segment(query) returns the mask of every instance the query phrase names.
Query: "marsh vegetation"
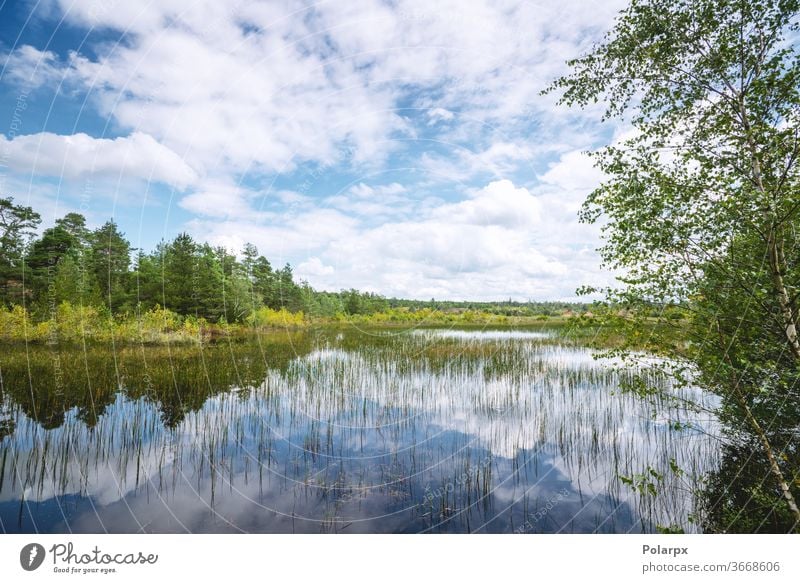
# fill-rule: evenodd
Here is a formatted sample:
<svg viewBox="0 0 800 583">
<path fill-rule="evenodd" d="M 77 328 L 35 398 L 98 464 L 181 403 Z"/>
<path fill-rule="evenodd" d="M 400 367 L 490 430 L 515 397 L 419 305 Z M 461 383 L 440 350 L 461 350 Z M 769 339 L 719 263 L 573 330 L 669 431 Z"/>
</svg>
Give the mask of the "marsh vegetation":
<svg viewBox="0 0 800 583">
<path fill-rule="evenodd" d="M 0 417 L 0 524 L 5 532 L 647 532 L 665 528 L 697 531 L 695 486 L 699 477 L 717 466 L 716 423 L 706 412 L 681 406 L 684 399 L 714 407 L 713 398 L 693 387 L 675 387 L 658 369 L 617 367 L 614 361 L 595 360 L 583 340 L 565 329 L 386 329 L 349 326 L 274 333 L 245 342 L 165 347 L 27 347 L 3 352 Z M 623 390 L 638 377 L 675 396 L 652 405 Z"/>
</svg>

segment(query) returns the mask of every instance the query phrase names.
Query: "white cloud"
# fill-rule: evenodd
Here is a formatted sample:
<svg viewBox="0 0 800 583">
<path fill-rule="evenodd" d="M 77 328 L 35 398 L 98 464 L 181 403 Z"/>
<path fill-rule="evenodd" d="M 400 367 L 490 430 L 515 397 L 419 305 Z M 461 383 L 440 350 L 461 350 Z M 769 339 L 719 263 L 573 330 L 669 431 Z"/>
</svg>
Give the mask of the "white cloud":
<svg viewBox="0 0 800 583">
<path fill-rule="evenodd" d="M 53 0 L 71 24 L 126 31 L 128 42 L 100 47 L 98 58 L 75 53 L 59 67 L 55 56 L 24 45 L 10 54 L 8 74 L 28 77 L 37 65 L 40 79 L 58 77 L 90 91 L 101 112 L 126 128 L 148 133 L 171 149 L 183 153 L 193 167 L 201 169 L 222 165 L 237 170 L 283 172 L 304 161 L 373 163 L 381 160 L 394 148 L 393 135 L 414 133 L 396 109 L 404 96 L 431 103 L 430 88 L 437 96 L 427 113 L 428 121 L 451 120 L 456 109 L 461 119 L 508 129 L 520 121 L 539 117 L 541 126 L 532 140 L 552 140 L 550 129 L 563 122 L 563 116 L 552 113 L 552 98 L 542 98 L 538 92 L 564 68 L 564 60 L 588 46 L 611 19 L 624 0 L 591 5 L 575 0 L 556 3 L 477 0 L 473 2 L 402 0 L 391 6 L 378 0 L 320 3 L 313 5 L 198 2 L 190 8 L 176 0 L 107 8 L 92 0 Z"/>
<path fill-rule="evenodd" d="M 349 189 L 349 192 L 359 198 L 365 199 L 372 198 L 393 197 L 406 192 L 406 188 L 402 185 L 396 182 L 389 184 L 374 186 L 370 186 L 362 181 Z"/>
<path fill-rule="evenodd" d="M 199 220 L 193 226 L 193 232 L 238 250 L 246 240 L 252 241 L 276 263 L 288 261 L 297 266 L 296 273 L 318 288 L 333 290 L 353 287 L 397 297 L 471 299 L 564 299 L 572 297 L 575 289 L 584 284 L 598 284 L 607 281 L 597 270 L 598 260 L 593 250 L 597 245 L 597 230 L 589 226 L 579 225 L 570 198 L 563 189 L 547 185 L 534 191 L 516 186 L 509 180 L 500 180 L 468 193 L 462 201 L 420 202 L 405 215 L 385 216 L 380 223 L 354 221 L 358 213 L 335 210 L 308 210 L 292 215 L 286 214 L 264 222 L 241 220 L 226 222 Z"/>
<path fill-rule="evenodd" d="M 444 205 L 438 208 L 432 213 L 434 218 L 453 223 L 480 225 L 493 225 L 510 228 L 523 227 L 529 228 L 538 223 L 541 217 L 541 204 L 526 188 L 516 188 L 510 180 L 499 180 L 491 183 L 486 187 L 474 194 L 472 198 L 455 204 Z"/>
<path fill-rule="evenodd" d="M 148 135 L 136 132 L 129 136 L 111 139 L 95 138 L 82 133 L 69 135 L 46 133 L 18 136 L 10 140 L 0 134 L 0 146 L 6 158 L 8 167 L 17 172 L 74 179 L 98 176 L 161 182 L 183 189 L 197 180 L 197 174 L 180 156 Z"/>
<path fill-rule="evenodd" d="M 454 145 L 451 150 L 444 153 L 424 153 L 419 160 L 419 168 L 429 174 L 432 180 L 446 180 L 462 183 L 476 176 L 489 174 L 497 178 L 502 178 L 519 170 L 530 169 L 539 155 L 561 147 L 560 145 L 548 145 L 541 147 L 534 147 L 528 144 L 500 140 L 493 142 L 484 149 L 474 150 Z"/>
<path fill-rule="evenodd" d="M 342 193 L 326 197 L 323 201 L 325 205 L 339 210 L 351 216 L 372 220 L 398 220 L 408 214 L 413 209 L 414 203 L 405 186 L 395 182 L 384 184 L 370 185 L 364 182 L 359 182 Z"/>
<path fill-rule="evenodd" d="M 182 198 L 179 203 L 182 208 L 199 215 L 223 218 L 253 218 L 258 215 L 268 219 L 270 214 L 253 212 L 252 201 L 258 197 L 258 193 L 253 192 L 229 182 L 216 180 L 206 180 L 195 191 Z"/>
<path fill-rule="evenodd" d="M 5 75 L 7 79 L 18 84 L 27 89 L 59 81 L 66 71 L 56 54 L 51 51 L 41 51 L 29 45 L 23 45 L 10 53 L 5 64 Z"/>
<path fill-rule="evenodd" d="M 603 174 L 599 169 L 595 168 L 593 160 L 585 153 L 578 151 L 571 151 L 561 156 L 558 162 L 551 164 L 547 172 L 540 177 L 540 181 L 571 191 L 579 190 L 587 193 L 598 186 L 603 179 Z"/>
<path fill-rule="evenodd" d="M 429 119 L 428 125 L 433 125 L 440 121 L 450 121 L 455 117 L 453 112 L 440 107 L 434 107 L 426 112 Z"/>
<path fill-rule="evenodd" d="M 302 279 L 314 278 L 322 276 L 328 276 L 333 274 L 335 270 L 332 266 L 326 265 L 317 257 L 311 257 L 297 266 L 295 273 Z"/>
<path fill-rule="evenodd" d="M 87 103 L 129 136 L 113 140 L 41 134 L 6 140 L 11 170 L 71 178 L 99 174 L 163 182 L 186 190 L 178 204 L 194 216 L 186 226 L 200 238 L 235 248 L 251 240 L 274 262 L 290 261 L 315 284 L 332 289 L 355 287 L 408 297 L 569 297 L 576 286 L 602 278 L 595 253 L 597 228 L 577 224 L 575 212 L 600 177 L 579 151 L 593 146 L 604 131 L 586 121 L 591 114 L 554 108 L 554 96 L 540 96 L 540 91 L 565 69 L 564 61 L 595 43 L 625 0 L 588 4 L 581 0 L 519 2 L 515 0 L 417 0 L 302 3 L 230 3 L 202 0 L 189 6 L 179 0 L 105 5 L 94 0 L 50 0 L 68 24 L 125 32 L 125 43 L 99 45 L 63 57 L 28 46 L 17 47 L 8 55 L 6 78 L 28 86 L 57 85 L 88 97 Z M 291 173 L 304 165 L 325 170 L 312 181 L 323 186 L 328 171 L 354 180 L 340 191 L 314 192 L 291 182 Z M 399 181 L 379 184 L 369 178 L 391 168 L 396 154 L 404 173 Z M 281 184 L 279 189 L 252 190 L 240 185 L 244 176 L 259 179 L 246 184 Z M 456 190 L 463 194 L 462 200 L 444 200 Z M 561 157 L 543 172 L 543 161 Z"/>
<path fill-rule="evenodd" d="M 463 162 L 467 167 L 490 172 L 496 176 L 501 176 L 513 172 L 521 165 L 532 165 L 534 158 L 534 149 L 528 145 L 501 141 L 492 143 L 487 149 L 476 153 L 461 151 Z"/>
</svg>

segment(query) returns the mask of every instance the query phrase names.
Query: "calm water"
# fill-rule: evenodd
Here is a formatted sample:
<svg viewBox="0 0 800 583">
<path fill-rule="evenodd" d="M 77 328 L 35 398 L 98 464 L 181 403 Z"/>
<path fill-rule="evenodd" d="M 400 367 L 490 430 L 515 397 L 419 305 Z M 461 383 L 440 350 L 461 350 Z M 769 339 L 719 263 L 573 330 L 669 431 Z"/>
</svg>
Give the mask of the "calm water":
<svg viewBox="0 0 800 583">
<path fill-rule="evenodd" d="M 211 347 L 87 349 L 47 347 L 6 350 L 0 356 L 0 528 L 5 532 L 651 532 L 659 525 L 679 525 L 691 531 L 685 519 L 692 510 L 691 482 L 718 462 L 709 420 L 665 403 L 657 410 L 618 390 L 635 373 L 595 359 L 589 350 L 550 331 L 455 330 L 365 331 L 349 328 L 293 334 L 278 333 L 247 344 L 219 344 Z M 635 491 L 618 478 L 647 472 L 650 467 L 659 475 L 657 496 Z M 668 382 L 654 373 L 638 370 L 656 384 Z"/>
</svg>

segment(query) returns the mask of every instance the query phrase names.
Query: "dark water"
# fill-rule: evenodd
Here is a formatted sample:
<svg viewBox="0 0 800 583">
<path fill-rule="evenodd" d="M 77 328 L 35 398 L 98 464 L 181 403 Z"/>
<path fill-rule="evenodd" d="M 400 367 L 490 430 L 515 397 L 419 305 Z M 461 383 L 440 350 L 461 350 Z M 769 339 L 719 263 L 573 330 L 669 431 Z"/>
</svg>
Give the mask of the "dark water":
<svg viewBox="0 0 800 583">
<path fill-rule="evenodd" d="M 0 403 L 0 528 L 4 532 L 518 532 L 648 532 L 666 524 L 685 527 L 693 502 L 686 484 L 715 465 L 714 441 L 698 429 L 713 429 L 708 420 L 665 404 L 657 411 L 617 389 L 633 373 L 593 359 L 589 350 L 555 332 L 464 330 L 368 331 L 349 328 L 264 336 L 257 342 L 191 347 L 66 348 L 46 347 L 6 349 L 0 357 L 2 396 Z M 657 472 L 658 496 L 627 487 L 618 477 L 650 472 Z M 652 373 L 650 383 L 668 382 Z"/>
</svg>

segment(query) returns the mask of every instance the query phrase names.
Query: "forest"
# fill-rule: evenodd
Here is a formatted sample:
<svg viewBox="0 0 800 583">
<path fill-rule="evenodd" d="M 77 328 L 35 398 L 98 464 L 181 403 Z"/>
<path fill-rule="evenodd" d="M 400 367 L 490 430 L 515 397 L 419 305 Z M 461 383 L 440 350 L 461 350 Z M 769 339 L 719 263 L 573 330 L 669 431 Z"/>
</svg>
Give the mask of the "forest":
<svg viewBox="0 0 800 583">
<path fill-rule="evenodd" d="M 169 241 L 161 241 L 150 253 L 134 248 L 113 219 L 92 230 L 83 214 L 68 213 L 43 231 L 39 212 L 8 197 L 0 199 L 0 335 L 6 339 L 45 339 L 53 332 L 47 323 L 57 324 L 60 339 L 95 337 L 104 324 L 115 325 L 119 334 L 121 322 L 154 325 L 166 332 L 181 329 L 193 336 L 201 327 L 210 330 L 216 325 L 301 326 L 316 321 L 348 319 L 376 323 L 411 321 L 505 322 L 509 318 L 543 318 L 587 311 L 586 304 L 562 302 L 480 302 L 395 299 L 353 289 L 334 292 L 316 290 L 294 275 L 291 265 L 275 266 L 250 243 L 237 254 L 182 233 Z M 150 341 L 166 337 L 150 334 Z"/>
</svg>

